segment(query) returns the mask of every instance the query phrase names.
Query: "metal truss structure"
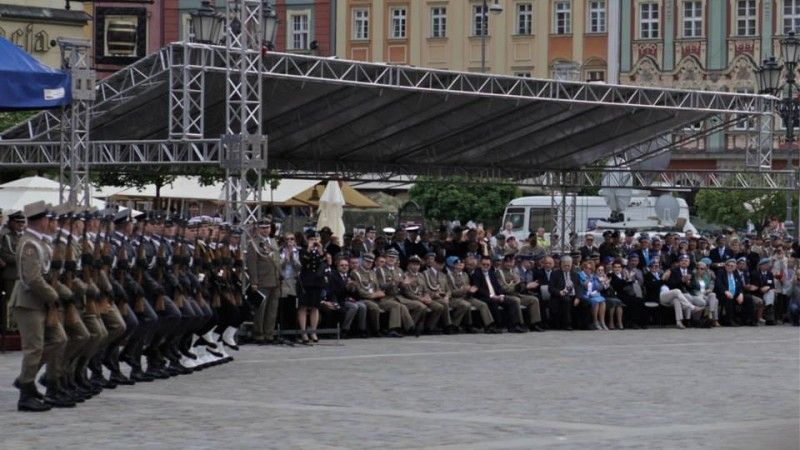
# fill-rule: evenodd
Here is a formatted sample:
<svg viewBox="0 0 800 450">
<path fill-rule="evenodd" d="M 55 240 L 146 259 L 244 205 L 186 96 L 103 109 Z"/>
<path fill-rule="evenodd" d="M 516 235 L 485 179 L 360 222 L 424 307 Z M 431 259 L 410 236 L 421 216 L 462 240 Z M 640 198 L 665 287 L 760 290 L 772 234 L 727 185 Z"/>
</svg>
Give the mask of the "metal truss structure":
<svg viewBox="0 0 800 450">
<path fill-rule="evenodd" d="M 70 108 L 62 108 L 61 129 L 61 147 L 66 150 L 61 152 L 59 160 L 60 188 L 60 201 L 76 205 L 88 206 L 90 201 L 89 168 L 90 109 L 95 98 L 95 73 L 91 68 L 89 57 L 90 42 L 86 41 L 58 38 L 62 60 L 62 69 L 70 71 L 71 79 L 72 102 Z"/>
<path fill-rule="evenodd" d="M 57 168 L 78 178 L 69 184 L 78 187 L 89 168 L 122 170 L 146 167 L 191 175 L 201 166 L 224 169 L 228 216 L 246 222 L 258 219 L 263 169 L 268 167 L 280 176 L 300 178 L 335 178 L 344 180 L 413 182 L 416 176 L 461 176 L 475 181 L 505 179 L 524 185 L 548 186 L 560 193 L 553 206 L 564 209 L 568 196 L 585 186 L 602 186 L 607 158 L 620 155 L 631 172 L 635 188 L 669 190 L 699 188 L 790 190 L 797 185 L 791 172 L 771 170 L 771 121 L 775 98 L 769 96 L 610 85 L 450 71 L 262 51 L 260 0 L 227 1 L 228 29 L 225 46 L 181 42 L 172 44 L 101 81 L 94 90 L 97 98 L 80 115 L 69 111 L 66 119 L 45 111 L 0 135 L 0 168 Z M 749 143 L 745 171 L 652 171 L 636 169 L 637 164 L 723 129 L 744 118 L 759 123 Z M 68 147 L 62 140 L 62 130 L 78 130 Z M 686 125 L 705 120 L 707 127 L 687 130 Z M 568 223 L 559 234 L 568 245 Z M 233 17 L 241 26 L 238 34 L 231 28 Z"/>
</svg>

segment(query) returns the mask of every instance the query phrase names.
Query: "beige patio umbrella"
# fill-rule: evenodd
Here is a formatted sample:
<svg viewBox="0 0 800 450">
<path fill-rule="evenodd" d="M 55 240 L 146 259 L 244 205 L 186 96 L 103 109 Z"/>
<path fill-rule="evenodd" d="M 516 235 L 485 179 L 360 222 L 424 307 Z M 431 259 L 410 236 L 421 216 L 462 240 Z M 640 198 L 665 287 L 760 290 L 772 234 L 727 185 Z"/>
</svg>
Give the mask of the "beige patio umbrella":
<svg viewBox="0 0 800 450">
<path fill-rule="evenodd" d="M 343 209 L 345 201 L 340 187 L 338 181 L 333 180 L 328 182 L 319 202 L 319 213 L 317 225 L 317 230 L 321 230 L 322 228 L 327 226 L 331 229 L 333 236 L 339 237 L 340 243 L 345 231 L 345 227 L 343 221 Z"/>
</svg>

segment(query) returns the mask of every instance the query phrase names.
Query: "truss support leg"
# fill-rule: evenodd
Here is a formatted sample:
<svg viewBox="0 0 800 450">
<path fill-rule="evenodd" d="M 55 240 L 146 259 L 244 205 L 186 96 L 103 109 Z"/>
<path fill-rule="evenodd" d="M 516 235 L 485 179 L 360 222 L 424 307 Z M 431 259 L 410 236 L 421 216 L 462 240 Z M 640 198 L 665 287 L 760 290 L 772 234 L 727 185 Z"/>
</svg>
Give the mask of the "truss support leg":
<svg viewBox="0 0 800 450">
<path fill-rule="evenodd" d="M 550 238 L 552 252 L 562 255 L 569 254 L 577 243 L 575 238 L 577 191 L 574 187 L 581 179 L 580 174 L 559 171 L 551 178 L 551 212 L 553 220 L 553 227 Z M 578 177 L 571 180 L 570 177 Z"/>
<path fill-rule="evenodd" d="M 96 73 L 91 68 L 89 57 L 90 41 L 58 38 L 62 61 L 62 69 L 69 70 L 71 77 L 72 103 L 70 107 L 62 109 L 61 131 L 62 131 L 59 174 L 60 190 L 60 202 L 88 206 L 91 198 L 89 176 L 90 153 L 89 134 L 91 125 L 89 112 L 96 95 L 95 90 Z"/>
<path fill-rule="evenodd" d="M 205 70 L 194 68 L 198 66 L 205 67 L 208 53 L 189 46 L 173 46 L 171 50 L 172 66 L 169 73 L 170 92 L 169 101 L 169 136 L 171 140 L 200 139 L 204 137 L 204 126 Z M 183 61 L 179 65 L 177 61 Z"/>
</svg>

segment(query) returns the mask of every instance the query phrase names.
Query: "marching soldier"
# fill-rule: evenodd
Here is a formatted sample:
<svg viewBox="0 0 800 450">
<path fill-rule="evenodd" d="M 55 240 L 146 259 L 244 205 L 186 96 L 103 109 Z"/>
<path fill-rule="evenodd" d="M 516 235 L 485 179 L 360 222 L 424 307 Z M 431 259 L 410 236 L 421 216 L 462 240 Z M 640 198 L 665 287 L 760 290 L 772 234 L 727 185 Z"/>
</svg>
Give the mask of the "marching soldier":
<svg viewBox="0 0 800 450">
<path fill-rule="evenodd" d="M 506 254 L 503 259 L 502 266 L 496 271 L 498 280 L 504 293 L 509 298 L 517 298 L 521 306 L 526 306 L 529 314 L 530 326 L 532 330 L 539 331 L 544 331 L 541 327 L 541 316 L 539 303 L 539 299 L 532 295 L 522 293 L 525 288 L 535 289 L 538 287 L 538 283 L 534 281 L 527 286 L 522 282 L 519 272 L 514 264 L 515 255 L 510 254 Z M 520 308 L 518 320 L 520 324 L 524 324 L 524 319 Z"/>
<path fill-rule="evenodd" d="M 35 377 L 41 366 L 45 365 L 48 380 L 57 380 L 57 365 L 67 343 L 67 338 L 58 313 L 59 293 L 54 287 L 50 277 L 51 262 L 53 249 L 50 244 L 47 204 L 41 201 L 24 206 L 24 214 L 28 221 L 28 228 L 18 242 L 17 265 L 19 272 L 19 282 L 11 294 L 10 301 L 19 328 L 23 355 L 20 374 L 13 384 L 21 390 L 18 405 L 18 411 L 47 411 L 53 406 L 62 407 L 75 406 L 74 402 L 61 395 L 54 383 L 48 387 L 47 395 L 41 396 L 35 384 Z"/>
<path fill-rule="evenodd" d="M 257 236 L 250 241 L 246 257 L 246 267 L 252 290 L 256 291 L 262 299 L 256 312 L 254 323 L 253 338 L 257 343 L 268 344 L 273 343 L 273 337 L 277 315 L 281 283 L 281 262 L 279 249 L 274 239 L 270 237 L 271 225 L 270 221 L 263 219 L 257 223 Z"/>
<path fill-rule="evenodd" d="M 406 307 L 395 299 L 389 296 L 380 288 L 374 265 L 375 258 L 372 253 L 366 253 L 363 258 L 362 264 L 355 270 L 351 271 L 350 277 L 355 281 L 359 298 L 366 303 L 368 310 L 368 316 L 374 330 L 380 332 L 380 310 L 389 312 L 389 328 L 388 337 L 402 337 L 400 329 L 411 330 L 414 326 L 414 322 Z"/>
</svg>

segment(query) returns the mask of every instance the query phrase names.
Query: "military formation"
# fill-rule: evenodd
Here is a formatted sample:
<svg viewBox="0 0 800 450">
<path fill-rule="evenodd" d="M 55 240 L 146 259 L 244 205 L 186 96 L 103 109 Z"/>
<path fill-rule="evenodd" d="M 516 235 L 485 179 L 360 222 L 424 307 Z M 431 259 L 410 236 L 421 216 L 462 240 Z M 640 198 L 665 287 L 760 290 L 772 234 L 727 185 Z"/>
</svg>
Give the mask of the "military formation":
<svg viewBox="0 0 800 450">
<path fill-rule="evenodd" d="M 108 389 L 187 374 L 232 360 L 225 349 L 239 350 L 235 337 L 242 320 L 244 269 L 244 252 L 240 245 L 241 231 L 210 217 L 197 217 L 187 220 L 158 211 L 133 214 L 131 210 L 103 210 L 65 205 L 53 206 L 38 201 L 12 215 L 0 239 L 3 291 L 8 293 L 8 301 L 19 329 L 23 356 L 20 375 L 13 382 L 20 392 L 18 409 L 22 411 L 46 411 L 54 407 L 73 407 Z M 125 375 L 123 364 L 130 368 Z M 37 382 L 45 389 L 40 392 Z"/>
</svg>

